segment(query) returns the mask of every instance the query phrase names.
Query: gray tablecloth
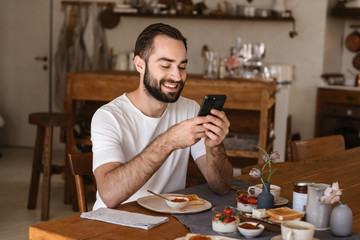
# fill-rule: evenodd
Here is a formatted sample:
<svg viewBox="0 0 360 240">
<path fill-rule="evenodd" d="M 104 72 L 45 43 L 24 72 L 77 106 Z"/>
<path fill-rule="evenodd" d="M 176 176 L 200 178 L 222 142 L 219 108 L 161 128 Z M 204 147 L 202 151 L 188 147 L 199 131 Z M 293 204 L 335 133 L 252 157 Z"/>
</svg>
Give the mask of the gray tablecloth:
<svg viewBox="0 0 360 240">
<path fill-rule="evenodd" d="M 221 235 L 218 233 L 213 231 L 211 222 L 212 218 L 212 214 L 211 209 L 206 211 L 198 213 L 192 214 L 173 214 L 173 216 L 179 220 L 183 224 L 188 228 L 189 228 L 192 233 L 206 235 Z M 212 192 L 207 184 L 203 184 L 178 191 L 175 193 L 188 194 L 197 194 L 201 198 L 205 199 L 211 203 L 213 207 L 218 206 L 222 206 L 226 205 L 231 206 L 235 202 L 236 196 L 235 191 L 231 190 L 228 194 L 224 195 L 219 195 Z M 360 235 L 353 234 L 347 237 L 340 238 L 336 238 L 329 230 L 324 231 L 315 231 L 315 238 L 322 239 L 339 239 L 350 240 L 360 239 Z M 261 235 L 256 238 L 257 239 L 266 240 L 271 238 L 280 234 L 279 232 L 264 231 Z M 248 188 L 251 184 L 247 182 L 234 178 L 233 179 L 233 186 L 244 188 Z M 225 236 L 240 239 L 246 239 L 238 232 L 232 234 L 228 234 Z"/>
</svg>

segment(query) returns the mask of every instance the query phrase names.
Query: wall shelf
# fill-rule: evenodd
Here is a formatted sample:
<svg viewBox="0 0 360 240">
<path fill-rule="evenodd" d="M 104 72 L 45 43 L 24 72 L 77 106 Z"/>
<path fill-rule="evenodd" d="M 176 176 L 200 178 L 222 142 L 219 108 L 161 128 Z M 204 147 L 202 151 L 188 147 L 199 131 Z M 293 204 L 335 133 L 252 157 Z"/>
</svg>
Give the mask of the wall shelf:
<svg viewBox="0 0 360 240">
<path fill-rule="evenodd" d="M 337 17 L 349 19 L 360 19 L 360 8 L 352 8 L 338 7 L 334 7 L 336 8 L 332 8 L 330 12 L 332 16 Z"/>
<path fill-rule="evenodd" d="M 120 16 L 129 17 L 155 18 L 164 18 L 185 19 L 198 19 L 219 20 L 233 20 L 254 21 L 271 21 L 292 22 L 296 20 L 292 17 L 278 17 L 274 16 L 266 17 L 248 17 L 242 16 L 220 15 L 193 15 L 177 14 L 173 15 L 169 14 L 162 14 L 140 13 L 124 13 L 114 12 Z"/>
<path fill-rule="evenodd" d="M 196 15 L 174 14 L 175 15 L 167 14 L 162 14 L 140 13 L 128 13 L 118 12 L 114 12 L 121 17 L 129 17 L 152 18 L 166 18 L 173 19 L 206 20 L 224 20 L 247 21 L 259 21 L 266 22 L 264 21 L 283 22 L 288 22 L 292 23 L 292 29 L 289 33 L 290 38 L 293 38 L 298 35 L 295 25 L 295 20 L 292 16 L 286 17 L 273 16 L 265 17 L 260 17 L 256 16 L 252 17 L 241 16 L 221 15 Z"/>
</svg>

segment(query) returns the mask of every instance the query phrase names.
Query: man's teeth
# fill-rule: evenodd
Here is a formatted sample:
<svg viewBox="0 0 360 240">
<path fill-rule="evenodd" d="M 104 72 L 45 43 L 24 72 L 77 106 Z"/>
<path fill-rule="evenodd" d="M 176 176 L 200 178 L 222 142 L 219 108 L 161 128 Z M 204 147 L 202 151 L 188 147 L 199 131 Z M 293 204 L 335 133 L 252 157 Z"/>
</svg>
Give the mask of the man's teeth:
<svg viewBox="0 0 360 240">
<path fill-rule="evenodd" d="M 171 88 L 176 88 L 177 85 L 167 84 L 169 83 L 164 83 L 164 86 Z"/>
</svg>

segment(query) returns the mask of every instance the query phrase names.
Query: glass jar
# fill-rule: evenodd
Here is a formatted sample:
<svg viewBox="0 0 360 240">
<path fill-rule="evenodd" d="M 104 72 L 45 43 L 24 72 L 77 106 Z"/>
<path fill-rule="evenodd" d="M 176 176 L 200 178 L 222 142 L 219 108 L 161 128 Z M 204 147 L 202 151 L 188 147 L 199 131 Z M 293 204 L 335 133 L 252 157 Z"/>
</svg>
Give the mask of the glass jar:
<svg viewBox="0 0 360 240">
<path fill-rule="evenodd" d="M 314 182 L 304 181 L 298 181 L 293 183 L 294 187 L 293 185 L 293 210 L 299 211 L 305 213 L 306 209 L 307 200 L 307 196 L 308 184 L 312 183 Z"/>
<path fill-rule="evenodd" d="M 206 52 L 205 53 L 205 58 L 204 69 L 204 73 L 203 77 L 209 79 L 214 79 L 218 78 L 219 72 L 219 61 L 218 56 L 216 52 L 208 51 Z"/>
</svg>

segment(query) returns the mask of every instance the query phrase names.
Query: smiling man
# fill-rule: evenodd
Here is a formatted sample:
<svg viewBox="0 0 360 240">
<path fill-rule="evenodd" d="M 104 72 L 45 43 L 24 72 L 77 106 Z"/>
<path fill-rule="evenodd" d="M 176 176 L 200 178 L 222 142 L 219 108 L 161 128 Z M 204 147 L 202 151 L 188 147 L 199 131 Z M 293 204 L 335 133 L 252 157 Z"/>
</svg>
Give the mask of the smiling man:
<svg viewBox="0 0 360 240">
<path fill-rule="evenodd" d="M 223 111 L 212 110 L 212 114 L 205 117 L 196 117 L 200 106 L 194 101 L 180 96 L 186 80 L 187 46 L 186 40 L 178 29 L 165 24 L 159 23 L 148 26 L 138 37 L 135 47 L 135 66 L 140 75 L 139 87 L 134 91 L 124 94 L 98 109 L 93 117 L 91 127 L 91 138 L 93 145 L 93 169 L 97 184 L 98 191 L 94 210 L 101 207 L 113 208 L 124 202 L 134 201 L 141 197 L 148 195 L 147 189 L 159 193 L 176 191 L 185 187 L 187 167 L 190 153 L 213 191 L 222 195 L 229 191 L 232 177 L 232 167 L 226 156 L 222 143 L 229 130 L 230 123 Z"/>
</svg>

